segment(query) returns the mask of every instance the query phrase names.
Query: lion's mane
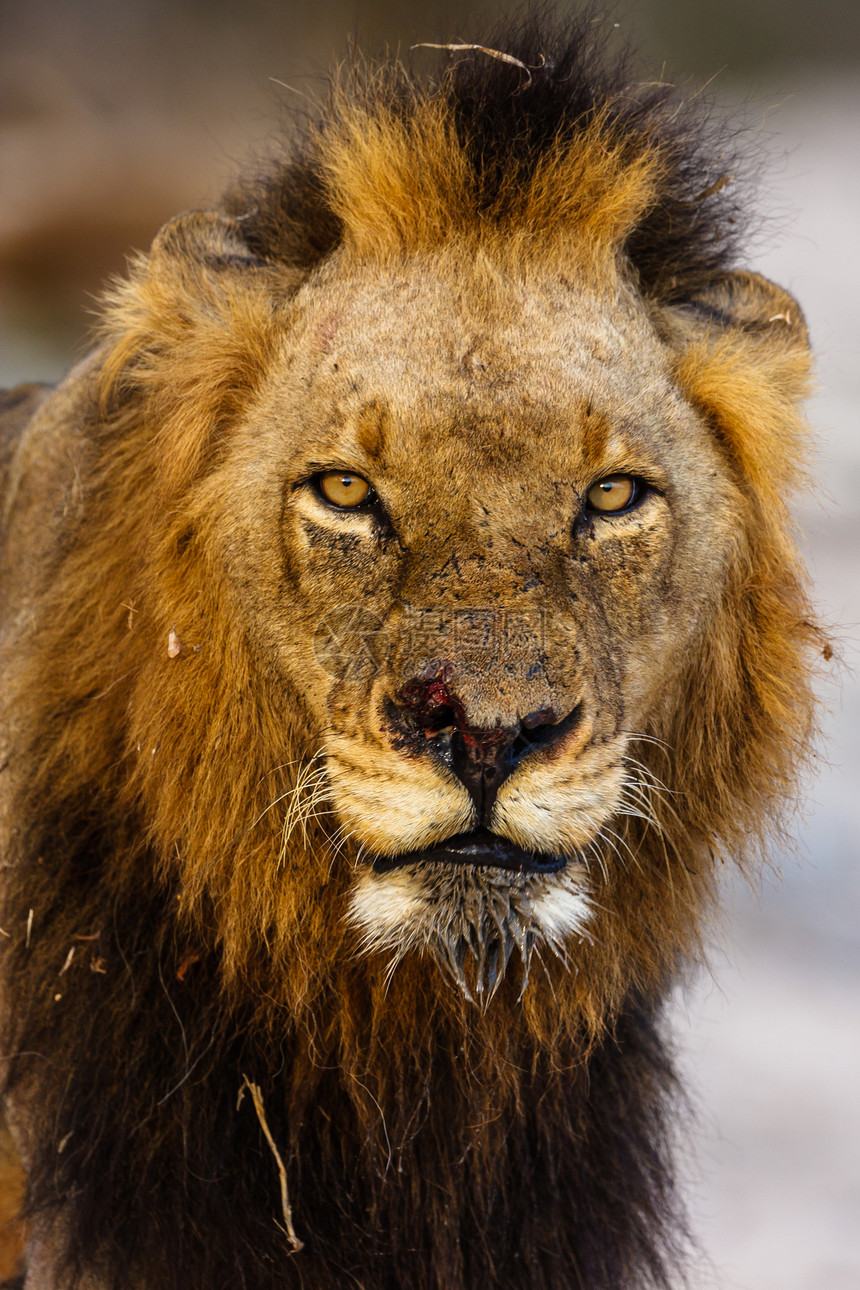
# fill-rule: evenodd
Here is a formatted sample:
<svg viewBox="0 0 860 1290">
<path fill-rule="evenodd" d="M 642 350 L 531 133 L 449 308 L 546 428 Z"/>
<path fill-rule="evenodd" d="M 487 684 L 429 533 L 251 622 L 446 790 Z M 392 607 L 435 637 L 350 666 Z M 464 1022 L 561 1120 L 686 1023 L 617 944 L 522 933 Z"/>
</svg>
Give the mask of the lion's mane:
<svg viewBox="0 0 860 1290">
<path fill-rule="evenodd" d="M 666 1144 L 675 1083 L 658 1030 L 660 999 L 683 959 L 696 951 L 719 862 L 759 852 L 790 796 L 811 735 L 810 662 L 818 648 L 785 502 L 801 475 L 805 432 L 796 407 L 809 382 L 803 320 L 766 321 L 728 279 L 745 219 L 726 138 L 666 87 L 634 87 L 625 64 L 608 63 L 588 23 L 562 33 L 501 31 L 484 41 L 527 67 L 474 52 L 446 56 L 438 78 L 419 83 L 395 68 L 346 75 L 325 114 L 287 157 L 232 191 L 219 215 L 200 215 L 209 251 L 183 226 L 170 226 L 107 300 L 98 349 L 36 414 L 50 462 L 67 461 L 67 486 L 38 539 L 6 515 L 6 540 L 32 552 L 30 578 L 5 641 L 8 802 L 3 908 L 5 1091 L 12 1105 L 37 1107 L 22 1131 L 33 1222 L 52 1233 L 65 1288 L 94 1275 L 99 1287 L 427 1287 L 621 1287 L 669 1284 L 679 1233 Z M 655 789 L 646 809 L 619 822 L 619 843 L 636 862 L 621 867 L 571 965 L 551 958 L 534 965 L 526 993 L 512 974 L 485 1012 L 454 991 L 436 963 L 416 955 L 390 974 L 384 953 L 359 956 L 342 912 L 350 871 L 313 813 L 282 848 L 283 810 L 316 733 L 297 690 L 286 725 L 257 647 L 222 581 L 213 514 L 225 489 L 241 488 L 242 463 L 231 451 L 231 428 L 274 362 L 293 291 L 340 248 L 359 258 L 384 245 L 435 246 L 456 235 L 516 240 L 551 262 L 563 227 L 579 229 L 583 274 L 619 256 L 675 355 L 677 384 L 710 424 L 736 490 L 739 522 L 721 602 L 671 691 L 662 697 L 637 752 Z M 292 1254 L 278 1197 L 279 1173 L 244 1080 L 261 1088 L 265 1121 L 282 1154 L 301 1252 Z M 183 632 L 167 656 L 178 610 Z"/>
</svg>

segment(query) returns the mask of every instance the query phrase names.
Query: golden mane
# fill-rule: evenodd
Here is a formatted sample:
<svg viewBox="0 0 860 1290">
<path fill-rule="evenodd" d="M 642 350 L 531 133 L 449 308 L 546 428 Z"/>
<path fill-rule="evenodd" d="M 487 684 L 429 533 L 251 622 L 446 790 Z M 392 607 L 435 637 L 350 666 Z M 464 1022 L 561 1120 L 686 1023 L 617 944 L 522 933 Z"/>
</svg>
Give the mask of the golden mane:
<svg viewBox="0 0 860 1290">
<path fill-rule="evenodd" d="M 357 258 L 377 259 L 435 249 L 456 239 L 513 263 L 526 259 L 548 261 L 556 270 L 610 272 L 621 246 L 657 196 L 661 156 L 648 146 L 631 156 L 630 140 L 615 130 L 607 108 L 595 116 L 584 129 L 557 137 L 541 156 L 530 175 L 511 174 L 486 203 L 479 200 L 477 177 L 458 135 L 451 105 L 435 96 L 420 101 L 406 119 L 383 98 L 362 102 L 344 91 L 336 96 L 333 114 L 316 140 L 320 167 L 333 213 L 341 221 L 344 250 Z"/>
</svg>

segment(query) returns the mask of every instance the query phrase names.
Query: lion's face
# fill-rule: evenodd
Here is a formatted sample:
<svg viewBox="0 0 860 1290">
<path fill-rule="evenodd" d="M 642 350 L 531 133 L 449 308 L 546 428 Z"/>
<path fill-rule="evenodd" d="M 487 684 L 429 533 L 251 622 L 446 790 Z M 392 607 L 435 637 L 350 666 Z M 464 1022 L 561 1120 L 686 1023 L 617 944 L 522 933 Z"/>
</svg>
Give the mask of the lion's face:
<svg viewBox="0 0 860 1290">
<path fill-rule="evenodd" d="M 310 734 L 300 754 L 325 773 L 311 779 L 355 863 L 350 916 L 370 944 L 400 953 L 425 944 L 460 962 L 467 946 L 526 949 L 536 937 L 556 947 L 587 924 L 598 873 L 626 859 L 612 822 L 622 813 L 648 813 L 630 741 L 649 733 L 649 716 L 674 679 L 720 590 L 733 514 L 725 466 L 709 432 L 670 379 L 668 355 L 634 294 L 620 286 L 611 302 L 533 272 L 529 278 L 439 257 L 340 277 L 332 265 L 293 301 L 281 353 L 234 441 L 244 480 L 230 522 L 229 569 L 245 613 L 250 599 L 267 671 L 278 670 L 286 703 L 300 702 Z M 596 484 L 621 476 L 622 506 L 604 511 L 593 504 Z"/>
<path fill-rule="evenodd" d="M 521 256 L 523 241 L 472 240 L 375 258 L 344 246 L 307 271 L 251 256 L 240 221 L 202 212 L 170 223 L 111 303 L 105 348 L 70 379 L 56 406 L 80 423 L 87 513 L 79 512 L 75 489 L 61 508 L 51 478 L 19 519 L 24 547 L 55 539 L 65 558 L 40 592 L 37 648 L 22 648 L 6 691 L 31 716 L 40 755 L 21 818 L 44 819 L 43 794 L 88 818 L 93 778 L 111 785 L 111 817 L 128 841 L 115 880 L 133 882 L 147 864 L 168 887 L 194 951 L 218 947 L 228 988 L 304 1008 L 365 949 L 360 979 L 370 989 L 406 954 L 398 988 L 424 981 L 423 950 L 470 991 L 494 986 L 511 955 L 527 969 L 531 949 L 556 951 L 547 989 L 529 991 L 522 1013 L 545 1039 L 557 1019 L 596 1030 L 632 990 L 654 990 L 697 943 L 719 856 L 744 851 L 772 827 L 812 728 L 810 652 L 819 647 L 784 504 L 803 463 L 808 350 L 802 317 L 786 292 L 745 271 L 720 276 L 679 305 L 644 298 L 614 258 L 585 274 L 558 251 Z M 75 532 L 51 536 L 45 515 L 68 516 Z M 44 677 L 63 678 L 62 707 Z"/>
</svg>

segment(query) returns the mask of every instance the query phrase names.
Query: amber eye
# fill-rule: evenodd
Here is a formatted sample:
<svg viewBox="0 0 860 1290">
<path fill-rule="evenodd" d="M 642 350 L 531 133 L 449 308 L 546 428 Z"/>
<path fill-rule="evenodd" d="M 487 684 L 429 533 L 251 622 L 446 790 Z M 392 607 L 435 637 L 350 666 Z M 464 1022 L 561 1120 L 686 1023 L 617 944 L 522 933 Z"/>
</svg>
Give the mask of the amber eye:
<svg viewBox="0 0 860 1290">
<path fill-rule="evenodd" d="M 369 499 L 373 491 L 370 484 L 363 477 L 348 471 L 329 471 L 317 476 L 316 483 L 322 497 L 331 504 L 341 508 L 354 509 L 360 506 Z"/>
<path fill-rule="evenodd" d="M 587 494 L 587 503 L 590 509 L 603 513 L 615 513 L 627 510 L 640 494 L 640 486 L 636 479 L 628 475 L 619 474 L 605 477 L 592 485 Z"/>
</svg>

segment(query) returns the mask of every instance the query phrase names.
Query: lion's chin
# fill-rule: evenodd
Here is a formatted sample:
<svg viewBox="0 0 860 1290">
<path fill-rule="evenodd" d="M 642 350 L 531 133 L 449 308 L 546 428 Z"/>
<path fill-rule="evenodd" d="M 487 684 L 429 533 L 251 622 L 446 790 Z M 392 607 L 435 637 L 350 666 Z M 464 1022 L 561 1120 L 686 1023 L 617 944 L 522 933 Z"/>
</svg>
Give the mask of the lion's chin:
<svg viewBox="0 0 860 1290">
<path fill-rule="evenodd" d="M 361 950 L 388 952 L 392 974 L 406 955 L 419 951 L 431 955 L 467 998 L 486 1006 L 507 973 L 518 972 L 521 998 L 528 984 L 533 954 L 545 949 L 566 960 L 571 947 L 585 935 L 592 911 L 584 864 L 550 856 L 552 870 L 459 860 L 434 859 L 431 851 L 392 858 L 400 862 L 380 869 L 363 864 L 357 873 L 349 907 L 348 920 L 361 934 Z"/>
<path fill-rule="evenodd" d="M 566 864 L 565 856 L 524 849 L 512 840 L 481 827 L 470 831 L 459 833 L 429 847 L 387 856 L 376 856 L 373 861 L 374 870 L 381 874 L 409 865 L 431 863 L 454 865 L 467 865 L 511 871 L 517 873 L 551 873 L 560 871 Z"/>
</svg>

